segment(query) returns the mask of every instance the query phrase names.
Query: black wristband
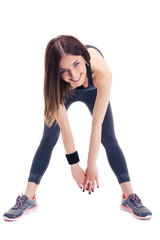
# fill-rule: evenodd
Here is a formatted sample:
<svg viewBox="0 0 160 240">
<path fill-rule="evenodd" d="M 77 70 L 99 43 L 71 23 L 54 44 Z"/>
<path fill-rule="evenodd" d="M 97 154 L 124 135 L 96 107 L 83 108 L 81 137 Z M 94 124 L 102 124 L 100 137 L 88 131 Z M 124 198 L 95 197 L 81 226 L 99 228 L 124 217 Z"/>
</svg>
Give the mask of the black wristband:
<svg viewBox="0 0 160 240">
<path fill-rule="evenodd" d="M 78 153 L 76 150 L 75 152 L 70 154 L 66 154 L 66 158 L 67 158 L 69 164 L 71 165 L 79 162 L 80 160 L 78 154 Z"/>
</svg>

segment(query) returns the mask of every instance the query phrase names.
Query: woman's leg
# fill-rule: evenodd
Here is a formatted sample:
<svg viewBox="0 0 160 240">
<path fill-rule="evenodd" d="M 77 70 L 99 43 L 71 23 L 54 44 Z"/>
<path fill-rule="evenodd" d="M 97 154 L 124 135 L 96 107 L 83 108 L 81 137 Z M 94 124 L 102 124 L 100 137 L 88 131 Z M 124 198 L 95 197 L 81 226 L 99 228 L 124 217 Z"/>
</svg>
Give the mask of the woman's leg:
<svg viewBox="0 0 160 240">
<path fill-rule="evenodd" d="M 24 195 L 25 195 L 31 199 L 32 199 L 35 194 L 42 177 L 46 170 L 49 164 L 51 156 L 52 151 L 58 140 L 60 133 L 60 129 L 58 124 L 56 125 L 54 120 L 54 122 L 50 128 L 44 123 L 44 130 L 42 138 L 39 146 L 34 156 L 30 172 L 26 189 Z M 67 111 L 72 103 L 75 101 L 76 101 L 76 96 L 73 98 L 66 98 L 66 101 L 65 106 Z"/>
<path fill-rule="evenodd" d="M 44 130 L 43 134 L 42 139 L 38 148 L 35 154 L 32 164 L 29 176 L 28 182 L 25 193 L 24 194 L 31 199 L 35 194 L 38 186 L 40 182 L 42 177 L 48 166 L 50 161 L 52 151 L 54 147 L 57 142 L 59 137 L 60 131 L 58 124 L 55 127 L 55 122 L 54 122 L 51 128 L 47 127 L 45 123 L 44 124 Z"/>
<path fill-rule="evenodd" d="M 102 134 L 101 141 L 104 147 L 105 148 L 109 163 L 116 176 L 119 183 L 121 187 L 123 193 L 125 197 L 127 197 L 134 192 L 133 191 L 130 181 L 130 179 L 126 162 L 124 155 L 119 145 L 115 135 L 113 117 L 112 115 L 111 104 L 109 103 L 104 120 L 102 126 Z"/>
<path fill-rule="evenodd" d="M 112 169 L 115 174 L 120 185 L 123 193 L 126 197 L 133 193 L 132 187 L 130 181 L 130 179 L 126 162 L 124 155 L 117 141 L 114 130 L 113 118 L 110 103 L 109 103 L 104 119 L 102 126 L 102 133 L 101 140 L 102 144 L 105 148 L 109 163 Z M 84 101 L 84 102 L 87 106 L 91 114 L 92 114 L 95 102 L 96 96 L 96 91 L 92 91 L 89 98 L 88 96 Z"/>
<path fill-rule="evenodd" d="M 36 193 L 38 186 L 39 185 L 32 182 L 28 182 L 27 185 L 24 195 L 26 195 L 29 199 L 33 199 L 33 198 Z"/>
<path fill-rule="evenodd" d="M 133 192 L 132 186 L 130 181 L 126 182 L 124 182 L 120 184 L 123 194 L 125 198 L 132 194 Z"/>
</svg>

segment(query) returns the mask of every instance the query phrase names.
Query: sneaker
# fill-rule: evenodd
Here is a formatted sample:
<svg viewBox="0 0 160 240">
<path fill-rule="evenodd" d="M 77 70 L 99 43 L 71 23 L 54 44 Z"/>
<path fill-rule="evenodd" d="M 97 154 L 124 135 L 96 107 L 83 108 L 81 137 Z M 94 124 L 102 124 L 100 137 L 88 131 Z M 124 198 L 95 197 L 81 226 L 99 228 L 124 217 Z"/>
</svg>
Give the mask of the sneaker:
<svg viewBox="0 0 160 240">
<path fill-rule="evenodd" d="M 143 206 L 140 199 L 139 198 L 136 194 L 131 194 L 129 197 L 125 198 L 123 194 L 122 199 L 122 201 L 120 206 L 121 210 L 123 210 L 131 213 L 135 218 L 144 220 L 146 219 L 150 219 L 152 218 L 152 214 L 150 210 Z"/>
<path fill-rule="evenodd" d="M 23 216 L 37 209 L 36 197 L 34 195 L 33 199 L 29 199 L 27 196 L 23 195 L 22 196 L 18 196 L 18 198 L 16 200 L 16 204 L 7 212 L 3 215 L 4 220 L 7 221 L 15 221 L 19 219 Z"/>
</svg>

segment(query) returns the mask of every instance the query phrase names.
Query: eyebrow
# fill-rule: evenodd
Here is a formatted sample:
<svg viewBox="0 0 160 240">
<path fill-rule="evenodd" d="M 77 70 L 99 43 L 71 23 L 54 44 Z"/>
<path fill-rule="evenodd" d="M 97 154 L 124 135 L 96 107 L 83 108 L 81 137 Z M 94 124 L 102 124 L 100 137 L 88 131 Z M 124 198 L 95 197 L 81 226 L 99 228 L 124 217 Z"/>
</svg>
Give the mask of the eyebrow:
<svg viewBox="0 0 160 240">
<path fill-rule="evenodd" d="M 72 66 L 78 61 L 80 60 L 78 59 L 72 63 Z M 61 68 L 58 70 L 63 70 L 67 68 Z"/>
</svg>

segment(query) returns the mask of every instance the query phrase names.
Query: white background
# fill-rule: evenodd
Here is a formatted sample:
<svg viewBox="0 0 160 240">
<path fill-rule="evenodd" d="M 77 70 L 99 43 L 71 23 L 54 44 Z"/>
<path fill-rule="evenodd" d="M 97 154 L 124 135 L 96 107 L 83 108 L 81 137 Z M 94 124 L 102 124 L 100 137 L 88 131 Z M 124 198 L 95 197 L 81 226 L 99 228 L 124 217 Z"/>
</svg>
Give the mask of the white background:
<svg viewBox="0 0 160 240">
<path fill-rule="evenodd" d="M 0 22 L 1 26 L 0 49 L 0 107 L 1 113 L 0 136 L 0 235 L 7 239 L 38 239 L 42 236 L 46 239 L 102 239 L 123 239 L 127 236 L 130 240 L 151 237 L 160 235 L 158 231 L 160 210 L 159 205 L 159 163 L 160 109 L 159 105 L 160 99 L 159 89 L 160 73 L 159 69 L 160 59 L 160 38 L 159 33 L 160 13 L 159 0 L 128 0 L 86 1 L 82 0 L 76 1 L 69 0 L 65 1 L 36 1 L 8 0 L 0 2 Z M 19 221 L 14 223 L 4 222 L 2 217 L 4 212 L 10 209 L 13 205 L 17 196 L 24 192 L 33 157 L 41 139 L 43 128 L 43 94 L 44 54 L 45 48 L 50 39 L 61 34 L 71 34 L 86 44 L 92 44 L 101 50 L 113 74 L 113 81 L 111 93 L 111 101 L 117 138 L 126 158 L 134 190 L 138 194 L 142 201 L 153 213 L 153 219 L 149 221 L 140 221 L 133 218 L 130 214 L 120 211 L 119 207 L 121 199 L 121 190 L 115 177 L 108 164 L 105 151 L 101 144 L 97 162 L 101 187 L 92 194 L 84 193 L 78 188 L 71 175 L 69 166 L 66 161 L 61 135 L 53 153 L 49 167 L 44 176 L 37 193 L 37 197 L 39 208 L 37 213 L 28 215 Z M 86 106 L 82 103 L 75 103 L 70 108 L 68 113 L 76 147 L 81 159 L 81 165 L 85 170 L 89 146 L 91 116 Z"/>
</svg>

